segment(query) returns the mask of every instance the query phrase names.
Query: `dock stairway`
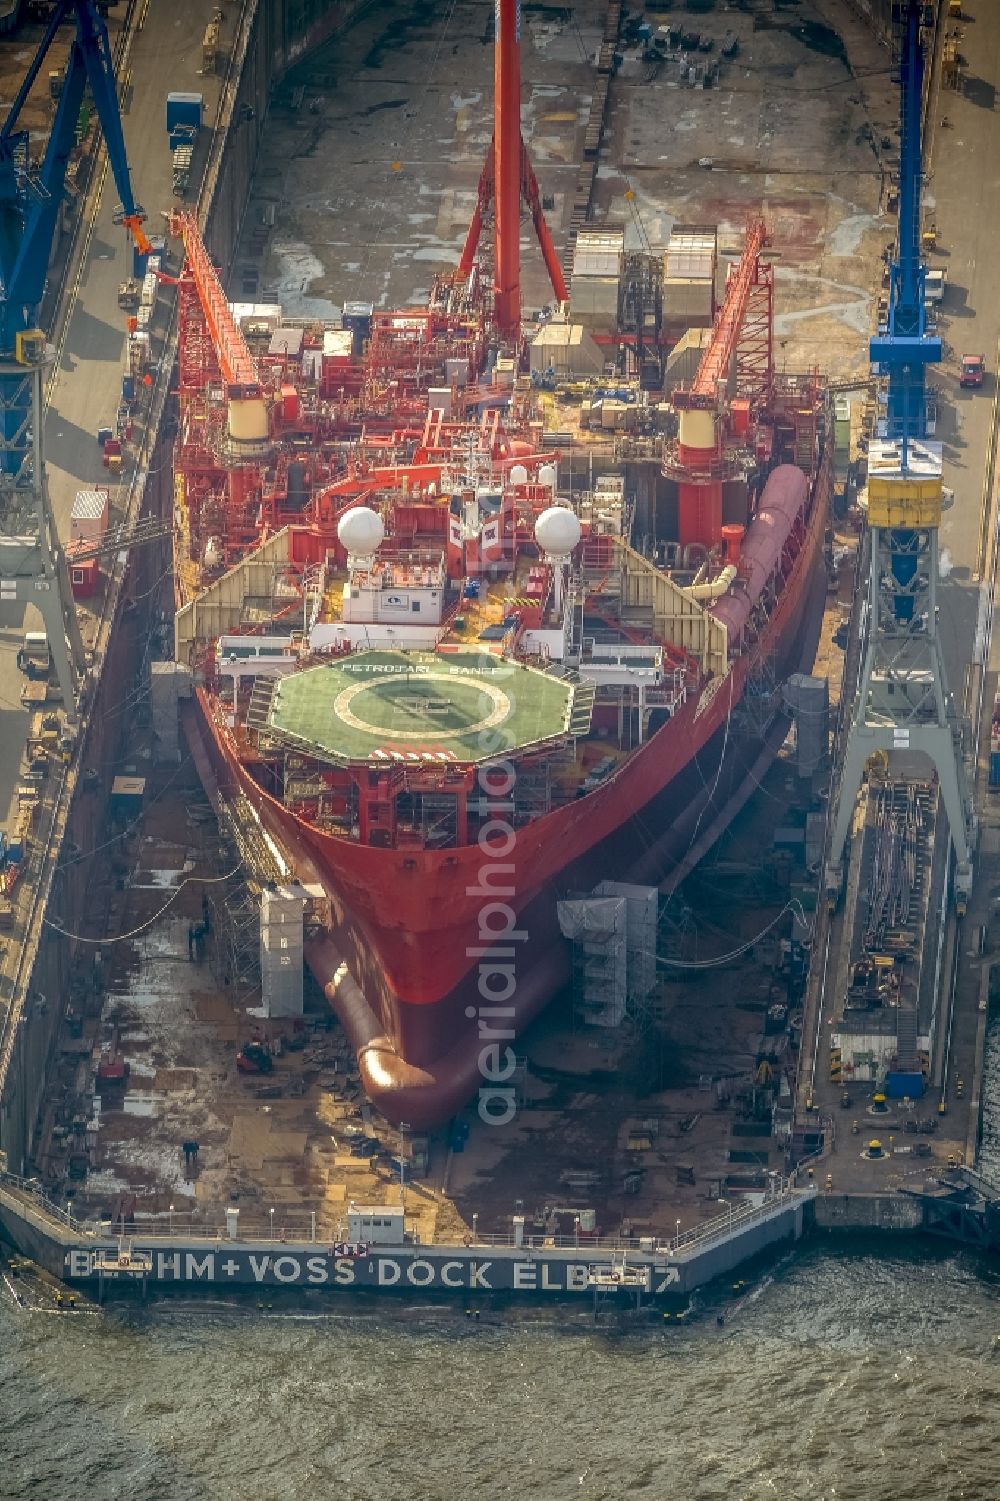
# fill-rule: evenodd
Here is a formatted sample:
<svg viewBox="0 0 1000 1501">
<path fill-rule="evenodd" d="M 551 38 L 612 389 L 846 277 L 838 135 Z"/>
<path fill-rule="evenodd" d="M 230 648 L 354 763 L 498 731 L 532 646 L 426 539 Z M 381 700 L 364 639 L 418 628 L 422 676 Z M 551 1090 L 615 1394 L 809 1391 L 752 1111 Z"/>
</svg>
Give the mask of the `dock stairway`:
<svg viewBox="0 0 1000 1501">
<path fill-rule="evenodd" d="M 570 733 L 577 737 L 586 736 L 590 730 L 597 685 L 589 682 L 577 682 L 574 686 L 574 691 L 570 715 Z"/>
<path fill-rule="evenodd" d="M 919 1072 L 918 1047 L 918 1026 L 916 1006 L 912 1000 L 902 999 L 898 1005 L 896 1022 L 897 1026 L 896 1068 L 902 1073 Z"/>
<path fill-rule="evenodd" d="M 254 678 L 246 718 L 247 729 L 263 734 L 270 734 L 269 716 L 277 680 L 262 676 Z"/>
</svg>

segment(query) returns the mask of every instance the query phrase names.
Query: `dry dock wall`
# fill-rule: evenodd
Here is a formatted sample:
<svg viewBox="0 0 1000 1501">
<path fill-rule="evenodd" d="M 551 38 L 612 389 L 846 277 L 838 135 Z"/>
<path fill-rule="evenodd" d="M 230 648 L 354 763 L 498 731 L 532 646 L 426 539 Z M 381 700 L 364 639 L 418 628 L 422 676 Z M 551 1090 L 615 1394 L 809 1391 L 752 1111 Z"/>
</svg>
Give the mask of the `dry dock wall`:
<svg viewBox="0 0 1000 1501">
<path fill-rule="evenodd" d="M 588 1296 L 594 1291 L 590 1275 L 596 1268 L 609 1275 L 623 1269 L 622 1252 L 607 1244 L 566 1247 L 515 1245 L 407 1245 L 366 1248 L 361 1254 L 345 1255 L 320 1242 L 253 1240 L 147 1234 L 140 1227 L 128 1236 L 133 1254 L 150 1257 L 149 1285 L 190 1291 L 208 1285 L 216 1289 L 254 1288 L 464 1295 L 510 1294 L 548 1298 Z M 654 1250 L 628 1249 L 627 1270 L 630 1277 L 641 1276 L 643 1297 L 682 1298 L 771 1248 L 800 1238 L 814 1190 L 794 1190 L 756 1211 L 750 1224 L 703 1233 L 679 1248 L 660 1245 Z M 0 1229 L 18 1250 L 66 1281 L 93 1283 L 97 1252 L 116 1253 L 118 1240 L 98 1231 L 55 1219 L 52 1206 L 24 1188 L 0 1184 Z M 618 1286 L 609 1281 L 603 1289 L 615 1295 L 637 1290 L 623 1275 Z"/>
<path fill-rule="evenodd" d="M 170 564 L 161 548 L 145 546 L 131 551 L 112 613 L 114 618 L 86 729 L 82 756 L 70 773 L 76 785 L 62 834 L 62 854 L 47 905 L 48 917 L 68 933 L 79 932 L 85 920 L 91 861 L 80 856 L 106 843 L 111 783 L 119 767 L 125 733 L 145 677 L 144 651 L 158 599 L 155 586 Z M 236 72 L 223 98 L 223 113 L 206 184 L 206 201 L 210 202 L 205 239 L 217 261 L 227 268 L 235 250 L 273 86 L 290 65 L 354 19 L 371 0 L 258 0 L 244 9 L 244 25 L 234 41 Z M 24 1002 L 12 1036 L 0 1103 L 0 1149 L 10 1170 L 21 1174 L 28 1169 L 44 1093 L 46 1071 L 66 1004 L 75 945 L 49 925 L 30 935 L 21 919 L 8 940 L 28 949 L 20 987 Z M 152 444 L 143 513 L 168 515 L 173 505 L 169 439 Z M 38 860 L 34 856 L 24 879 L 39 880 Z M 49 796 L 55 796 L 55 781 L 50 779 Z M 235 4 L 226 13 L 235 22 Z"/>
<path fill-rule="evenodd" d="M 918 1200 L 891 1191 L 884 1194 L 858 1194 L 823 1192 L 814 1200 L 811 1210 L 813 1221 L 817 1228 L 831 1230 L 910 1231 L 922 1229 L 924 1222 L 923 1204 Z"/>
<path fill-rule="evenodd" d="M 226 269 L 230 266 L 242 224 L 260 143 L 267 128 L 267 113 L 271 91 L 289 67 L 339 31 L 344 29 L 372 4 L 372 0 L 259 0 L 236 45 L 240 68 L 219 163 L 207 187 L 212 199 L 206 229 L 206 242 L 215 259 Z"/>
<path fill-rule="evenodd" d="M 10 1170 L 20 1173 L 27 1168 L 43 1099 L 47 1066 L 66 1005 L 76 944 L 64 935 L 78 933 L 85 923 L 92 870 L 90 853 L 107 847 L 111 785 L 119 767 L 123 738 L 143 685 L 142 665 L 151 623 L 151 599 L 168 563 L 160 547 L 133 548 L 117 591 L 102 669 L 84 731 L 81 754 L 67 773 L 74 786 L 62 835 L 61 856 L 53 875 L 45 909 L 46 925 L 26 933 L 20 907 L 15 937 L 24 943 L 38 943 L 34 958 L 23 979 L 24 1001 L 13 1037 L 0 1108 L 0 1145 Z M 159 504 L 158 482 L 169 497 L 169 454 L 157 447 L 151 463 L 160 476 L 147 493 L 154 507 Z M 34 849 L 23 881 L 40 880 L 39 850 Z M 55 774 L 51 774 L 47 796 L 55 798 Z"/>
<path fill-rule="evenodd" d="M 874 32 L 879 39 L 888 44 L 892 31 L 891 10 L 892 0 L 846 0 L 849 6 Z"/>
<path fill-rule="evenodd" d="M 71 1238 L 62 1236 L 61 1229 L 47 1213 L 35 1211 L 27 1197 L 0 1184 L 0 1237 L 52 1275 L 60 1278 L 65 1275 L 66 1257 L 71 1247 Z"/>
</svg>

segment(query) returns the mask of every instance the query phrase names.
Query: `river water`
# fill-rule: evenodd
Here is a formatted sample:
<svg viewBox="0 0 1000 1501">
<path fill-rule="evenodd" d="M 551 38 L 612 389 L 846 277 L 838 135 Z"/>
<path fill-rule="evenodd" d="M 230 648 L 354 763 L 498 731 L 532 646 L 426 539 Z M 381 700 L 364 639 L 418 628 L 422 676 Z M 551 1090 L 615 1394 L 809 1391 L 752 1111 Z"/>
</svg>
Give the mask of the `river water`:
<svg viewBox="0 0 1000 1501">
<path fill-rule="evenodd" d="M 1000 1398 L 1000 1266 L 929 1242 L 816 1241 L 772 1264 L 742 1287 L 713 1290 L 679 1323 L 595 1328 L 583 1309 L 485 1310 L 475 1323 L 458 1306 L 342 1302 L 267 1309 L 172 1301 L 78 1313 L 32 1312 L 0 1300 L 0 1501 L 112 1501 L 254 1501 L 258 1498 L 334 1498 L 338 1501 L 476 1501 L 528 1495 L 545 1500 L 637 1497 L 658 1501 L 908 1501 L 985 1501 L 1000 1494 L 996 1478 Z"/>
</svg>

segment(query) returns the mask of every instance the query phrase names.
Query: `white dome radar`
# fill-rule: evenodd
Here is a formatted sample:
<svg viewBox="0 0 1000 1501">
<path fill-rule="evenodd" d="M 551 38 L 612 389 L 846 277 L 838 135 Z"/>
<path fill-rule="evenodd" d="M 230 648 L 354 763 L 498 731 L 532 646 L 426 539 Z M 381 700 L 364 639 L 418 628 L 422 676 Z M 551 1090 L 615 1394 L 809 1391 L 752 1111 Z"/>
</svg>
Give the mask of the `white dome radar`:
<svg viewBox="0 0 1000 1501">
<path fill-rule="evenodd" d="M 553 559 L 567 559 L 581 540 L 581 522 L 573 511 L 563 506 L 552 506 L 542 512 L 535 525 L 535 538 L 538 545 L 546 556 Z"/>
<path fill-rule="evenodd" d="M 351 557 L 370 558 L 376 553 L 384 538 L 385 532 L 383 521 L 377 512 L 367 507 L 360 506 L 348 510 L 340 519 L 337 529 L 339 541 Z"/>
<path fill-rule="evenodd" d="M 510 471 L 510 483 L 513 485 L 523 485 L 527 483 L 528 479 L 528 470 L 523 464 L 514 464 Z"/>
<path fill-rule="evenodd" d="M 547 487 L 554 492 L 556 487 L 557 479 L 557 471 L 555 465 L 551 464 L 543 464 L 538 471 L 538 480 L 540 484 Z"/>
</svg>

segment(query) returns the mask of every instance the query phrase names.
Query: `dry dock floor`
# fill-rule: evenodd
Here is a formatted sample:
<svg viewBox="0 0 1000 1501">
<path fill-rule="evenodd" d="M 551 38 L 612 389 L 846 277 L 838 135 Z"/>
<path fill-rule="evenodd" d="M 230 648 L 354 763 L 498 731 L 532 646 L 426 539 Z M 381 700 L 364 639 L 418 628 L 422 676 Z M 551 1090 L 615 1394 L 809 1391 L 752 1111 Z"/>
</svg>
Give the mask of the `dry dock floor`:
<svg viewBox="0 0 1000 1501">
<path fill-rule="evenodd" d="M 748 214 L 763 211 L 772 229 L 776 261 L 776 365 L 797 371 L 820 365 L 833 379 L 868 371 L 865 346 L 882 248 L 895 232 L 886 204 L 889 173 L 895 169 L 898 105 L 884 50 L 843 0 L 804 0 L 797 5 L 766 6 L 743 0 L 687 19 L 713 42 L 713 60 L 727 31 L 739 39 L 739 51 L 710 90 L 682 86 L 676 58 L 653 73 L 636 46 L 623 47 L 623 65 L 614 77 L 591 214 L 593 224 L 625 224 L 628 248 L 665 247 L 673 222 L 719 225 L 722 245 L 737 248 Z M 445 9 L 389 0 L 291 72 L 275 95 L 230 292 L 239 300 L 278 301 L 294 316 L 328 316 L 348 299 L 395 305 L 423 300 L 434 275 L 456 265 L 475 202 L 476 187 L 492 128 L 491 12 L 466 0 Z M 596 0 L 568 6 L 523 5 L 523 129 L 560 254 L 564 245 L 606 13 Z M 551 294 L 527 218 L 522 229 L 524 302 L 528 310 L 548 303 Z M 654 27 L 672 18 L 651 6 L 645 16 Z"/>
<path fill-rule="evenodd" d="M 189 766 L 153 770 L 138 753 L 133 765 L 147 774 L 145 806 L 139 820 L 112 829 L 93 883 L 88 924 L 97 941 L 81 948 L 42 1115 L 35 1168 L 55 1196 L 72 1199 L 84 1219 L 126 1216 L 216 1230 L 228 1208 L 239 1207 L 241 1229 L 309 1234 L 314 1213 L 320 1239 L 343 1237 L 348 1202 L 398 1202 L 398 1134 L 364 1104 L 350 1047 L 317 996 L 301 1023 L 262 1023 L 251 1013 L 260 995 L 246 980 L 255 935 L 237 932 L 223 902 L 231 859 L 218 844 L 214 819 Z M 764 1054 L 776 1088 L 790 1091 L 794 1058 L 786 1033 L 764 1038 L 765 1014 L 774 997 L 775 943 L 765 939 L 734 961 L 662 984 L 645 1018 L 611 1035 L 574 1024 L 569 1002 L 558 1002 L 519 1045 L 528 1057 L 528 1081 L 517 1117 L 503 1129 L 486 1127 L 468 1110 L 472 1131 L 462 1150 L 452 1152 L 444 1130 L 431 1139 L 428 1175 L 406 1183 L 407 1223 L 427 1241 L 509 1228 L 511 1214 L 523 1209 L 534 1233 L 572 1233 L 575 1214 L 590 1209 L 605 1233 L 669 1231 L 717 1215 L 725 1193 L 760 1192 L 785 1161 L 779 1137 L 758 1135 L 754 1075 Z M 803 800 L 783 759 L 702 869 L 669 904 L 665 953 L 707 960 L 743 947 L 776 916 L 788 896 L 763 858 L 776 806 Z M 244 1076 L 235 1069 L 238 1047 L 259 1034 L 280 1049 L 270 1076 Z M 189 930 L 203 919 L 202 892 L 208 895 L 212 931 L 202 949 L 189 954 Z M 378 1138 L 377 1155 L 361 1161 L 349 1151 L 357 1133 Z M 127 1079 L 117 1082 L 95 1078 L 100 1064 L 127 1063 Z M 188 1171 L 182 1147 L 192 1140 L 200 1150 Z"/>
</svg>

